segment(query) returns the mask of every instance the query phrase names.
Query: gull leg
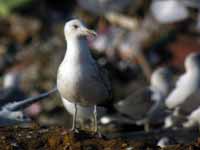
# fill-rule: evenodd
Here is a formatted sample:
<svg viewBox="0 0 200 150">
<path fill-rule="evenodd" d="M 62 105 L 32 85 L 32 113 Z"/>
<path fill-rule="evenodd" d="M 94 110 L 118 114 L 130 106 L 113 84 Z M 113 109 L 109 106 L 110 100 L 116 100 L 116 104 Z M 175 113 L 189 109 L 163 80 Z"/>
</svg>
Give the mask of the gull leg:
<svg viewBox="0 0 200 150">
<path fill-rule="evenodd" d="M 93 115 L 94 119 L 94 132 L 96 132 L 97 134 L 98 130 L 97 119 L 97 107 L 98 106 L 94 105 Z"/>
<path fill-rule="evenodd" d="M 77 104 L 75 103 L 74 105 L 75 109 L 73 118 L 73 122 L 71 130 L 74 131 L 78 130 L 76 129 L 76 125 L 77 113 Z"/>
<path fill-rule="evenodd" d="M 148 121 L 144 123 L 144 130 L 145 132 L 149 132 L 150 130 L 150 126 Z"/>
<path fill-rule="evenodd" d="M 143 125 L 144 126 L 144 130 L 145 132 L 149 132 L 150 130 L 150 123 L 148 119 L 149 118 L 145 118 L 145 119 L 140 120 L 135 123 L 138 125 Z"/>
</svg>

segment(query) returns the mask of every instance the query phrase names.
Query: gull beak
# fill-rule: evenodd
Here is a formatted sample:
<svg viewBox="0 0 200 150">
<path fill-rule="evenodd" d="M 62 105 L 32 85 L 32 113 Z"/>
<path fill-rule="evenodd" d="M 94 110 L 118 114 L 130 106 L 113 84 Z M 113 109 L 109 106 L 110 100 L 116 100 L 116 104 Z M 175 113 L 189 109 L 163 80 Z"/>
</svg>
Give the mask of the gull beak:
<svg viewBox="0 0 200 150">
<path fill-rule="evenodd" d="M 83 31 L 84 34 L 88 36 L 97 36 L 97 33 L 93 30 L 92 30 L 85 28 Z"/>
</svg>

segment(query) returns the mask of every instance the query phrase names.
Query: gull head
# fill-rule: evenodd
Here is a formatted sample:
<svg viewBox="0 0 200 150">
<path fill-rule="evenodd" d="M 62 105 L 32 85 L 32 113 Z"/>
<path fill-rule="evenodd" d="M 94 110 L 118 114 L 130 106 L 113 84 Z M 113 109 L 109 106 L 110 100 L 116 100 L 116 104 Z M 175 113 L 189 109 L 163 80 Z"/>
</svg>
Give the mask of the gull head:
<svg viewBox="0 0 200 150">
<path fill-rule="evenodd" d="M 168 68 L 164 67 L 160 67 L 157 69 L 152 73 L 151 79 L 150 83 L 151 81 L 151 85 L 150 87 L 152 91 L 154 91 L 155 92 L 154 93 L 158 93 L 156 91 L 158 90 L 161 92 L 163 93 L 161 94 L 167 94 L 172 87 L 173 86 L 172 79 L 172 74 L 170 70 Z M 155 91 L 154 90 L 157 90 Z"/>
<path fill-rule="evenodd" d="M 200 70 L 200 53 L 192 53 L 188 55 L 185 60 L 185 67 L 187 71 L 195 69 L 196 71 L 196 69 Z"/>
<path fill-rule="evenodd" d="M 13 120 L 20 122 L 27 122 L 31 121 L 29 117 L 24 114 L 23 112 L 19 111 L 16 111 L 12 112 L 8 112 L 6 115 L 7 118 Z"/>
<path fill-rule="evenodd" d="M 96 32 L 87 28 L 81 21 L 77 19 L 72 19 L 74 20 L 71 20 L 67 22 L 66 23 L 64 27 L 64 34 L 66 39 L 73 37 L 79 37 L 92 36 L 96 36 Z"/>
<path fill-rule="evenodd" d="M 172 79 L 172 75 L 171 72 L 168 68 L 164 67 L 160 67 L 158 68 L 152 73 L 151 80 L 151 84 L 153 85 L 157 83 L 164 83 L 162 82 L 167 83 Z"/>
<path fill-rule="evenodd" d="M 3 86 L 4 88 L 17 87 L 20 85 L 21 78 L 20 73 L 16 72 L 9 72 L 5 74 L 3 82 Z"/>
</svg>

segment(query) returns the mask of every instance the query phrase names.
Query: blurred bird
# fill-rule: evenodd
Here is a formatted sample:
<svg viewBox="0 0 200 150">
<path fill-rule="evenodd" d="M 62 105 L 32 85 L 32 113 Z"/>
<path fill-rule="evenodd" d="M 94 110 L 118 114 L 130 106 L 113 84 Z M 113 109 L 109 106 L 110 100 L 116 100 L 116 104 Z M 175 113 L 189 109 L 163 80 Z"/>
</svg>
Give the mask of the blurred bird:
<svg viewBox="0 0 200 150">
<path fill-rule="evenodd" d="M 186 71 L 179 79 L 176 84 L 176 87 L 170 94 L 166 99 L 166 106 L 171 109 L 176 107 L 182 104 L 193 94 L 199 90 L 200 86 L 200 54 L 198 53 L 193 53 L 188 56 L 187 57 L 185 61 L 185 67 Z"/>
<path fill-rule="evenodd" d="M 50 92 L 43 93 L 37 96 L 32 97 L 25 99 L 16 101 L 10 100 L 7 101 L 7 103 L 1 104 L 0 105 L 0 126 L 5 125 L 9 125 L 18 123 L 29 122 L 31 119 L 22 111 L 26 108 L 32 104 L 36 102 L 40 101 L 49 96 L 57 91 L 57 88 L 55 88 L 49 91 Z"/>
<path fill-rule="evenodd" d="M 3 87 L 0 91 L 0 125 L 6 125 L 19 123 L 26 122 L 32 120 L 24 113 L 24 109 L 30 106 L 34 103 L 37 102 L 43 98 L 43 96 L 47 96 L 44 94 L 34 97 L 25 99 L 27 96 L 21 87 L 20 88 L 21 82 L 21 76 L 20 72 L 16 71 L 8 71 L 4 76 L 3 83 Z M 48 93 L 47 94 L 47 95 L 51 93 L 52 92 Z"/>
<path fill-rule="evenodd" d="M 188 121 L 186 121 L 183 123 L 183 127 L 190 128 L 190 127 L 194 127 L 196 125 L 200 126 L 200 105 L 198 108 L 191 112 L 189 116 L 187 116 Z"/>
<path fill-rule="evenodd" d="M 187 57 L 185 61 L 185 67 L 186 71 L 179 79 L 176 84 L 176 86 L 175 88 L 169 95 L 166 99 L 165 103 L 168 108 L 171 109 L 178 109 L 178 113 L 175 113 L 179 115 L 176 115 L 181 117 L 191 115 L 187 118 L 189 119 L 192 119 L 194 121 L 192 118 L 197 118 L 192 116 L 196 116 L 195 113 L 196 115 L 198 111 L 196 111 L 200 105 L 200 96 L 199 92 L 200 88 L 200 53 L 192 53 L 187 56 Z"/>
<path fill-rule="evenodd" d="M 12 125 L 22 123 L 27 123 L 31 121 L 31 119 L 25 115 L 22 111 L 13 111 L 15 112 L 9 111 L 5 109 L 6 110 L 1 110 L 0 113 L 0 126 Z"/>
<path fill-rule="evenodd" d="M 168 137 L 163 137 L 157 142 L 157 146 L 161 146 L 159 147 L 164 148 L 170 145 L 174 145 L 178 143 L 175 141 L 176 140 Z"/>
<path fill-rule="evenodd" d="M 25 92 L 21 89 L 20 84 L 21 86 L 21 74 L 19 72 L 15 71 L 9 71 L 11 72 L 7 72 L 4 76 L 3 83 L 3 87 L 4 88 L 0 89 L 0 105 L 3 105 L 8 103 L 9 102 L 14 102 L 19 101 L 26 98 L 26 96 Z"/>
<path fill-rule="evenodd" d="M 161 67 L 161 68 L 156 69 L 153 73 L 151 77 L 151 83 L 150 87 L 143 89 L 138 92 L 136 92 L 126 98 L 126 99 L 122 100 L 115 104 L 115 108 L 121 113 L 126 115 L 132 118 L 138 124 L 144 124 L 152 120 L 158 123 L 158 120 L 162 120 L 161 117 L 165 114 L 164 105 L 164 100 L 165 98 L 168 94 L 172 87 L 172 82 L 170 73 L 168 69 L 166 68 Z"/>
<path fill-rule="evenodd" d="M 92 56 L 89 49 L 86 37 L 97 34 L 93 31 L 88 29 L 81 21 L 75 19 L 66 23 L 64 28 L 64 32 L 65 38 L 67 42 L 67 50 L 64 58 L 58 69 L 57 84 L 58 90 L 64 102 L 65 101 L 69 101 L 74 104 L 74 109 L 75 109 L 73 117 L 73 121 L 72 130 L 76 129 L 77 112 L 79 105 L 82 107 L 94 106 L 94 110 L 93 112 L 95 127 L 95 133 L 98 129 L 97 124 L 97 109 L 96 105 L 102 103 L 107 100 L 111 98 L 111 89 L 109 81 L 107 77 L 98 66 Z"/>
<path fill-rule="evenodd" d="M 175 23 L 187 19 L 189 15 L 189 13 L 186 7 L 181 1 L 177 0 L 153 0 L 153 1 L 150 7 L 151 11 L 153 15 L 157 21 L 164 24 L 169 23 Z"/>
<path fill-rule="evenodd" d="M 168 112 L 165 106 L 165 99 L 173 88 L 174 84 L 173 85 L 172 75 L 171 71 L 167 68 L 161 67 L 154 71 L 151 77 L 151 84 L 150 89 L 152 93 L 151 96 L 151 100 L 155 102 L 153 104 L 151 107 L 147 112 L 145 116 L 142 120 L 137 121 L 137 124 L 144 124 L 147 132 L 149 129 L 149 123 L 152 124 L 156 124 L 161 123 L 165 120 L 162 119 L 168 114 Z"/>
<path fill-rule="evenodd" d="M 179 107 L 177 108 L 166 117 L 165 116 L 164 124 L 164 128 L 171 128 L 176 130 L 177 129 L 181 127 L 182 127 L 182 123 L 187 121 L 187 119 L 184 115 L 180 115 L 180 112 Z"/>
</svg>

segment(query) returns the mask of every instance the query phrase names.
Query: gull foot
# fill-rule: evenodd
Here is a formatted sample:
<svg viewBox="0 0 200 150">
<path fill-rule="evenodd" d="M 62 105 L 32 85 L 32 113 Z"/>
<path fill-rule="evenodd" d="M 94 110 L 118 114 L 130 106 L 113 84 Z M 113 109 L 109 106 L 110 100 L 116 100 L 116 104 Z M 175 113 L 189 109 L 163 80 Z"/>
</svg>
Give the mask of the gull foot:
<svg viewBox="0 0 200 150">
<path fill-rule="evenodd" d="M 98 132 L 95 132 L 93 135 L 97 138 L 104 138 L 105 137 L 102 133 Z"/>
<path fill-rule="evenodd" d="M 79 130 L 76 128 L 72 128 L 71 127 L 70 132 L 79 133 Z"/>
</svg>

